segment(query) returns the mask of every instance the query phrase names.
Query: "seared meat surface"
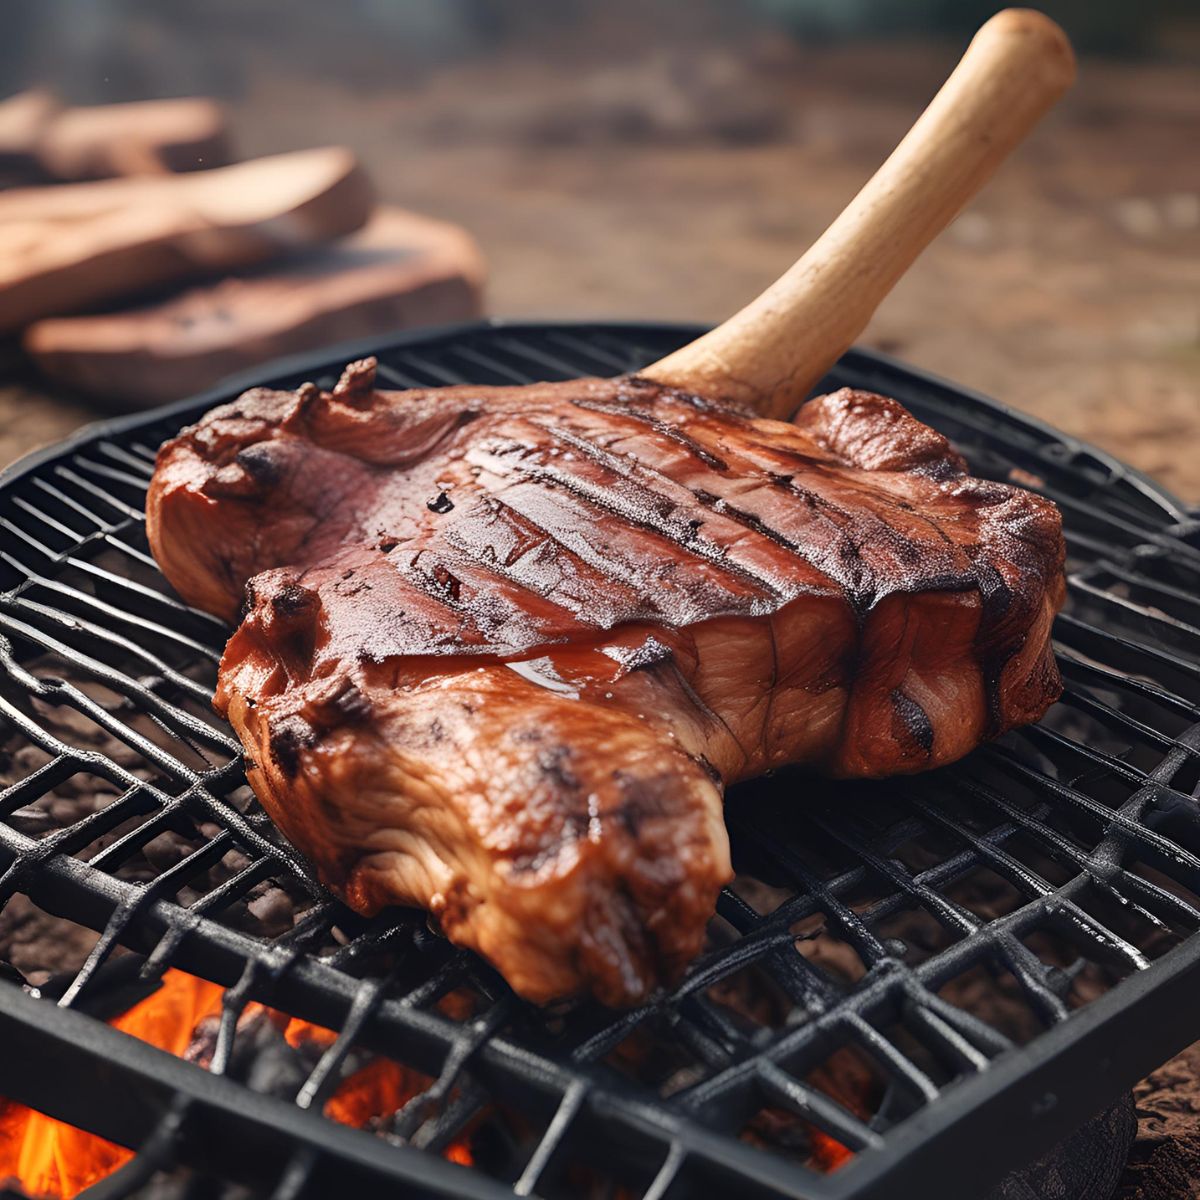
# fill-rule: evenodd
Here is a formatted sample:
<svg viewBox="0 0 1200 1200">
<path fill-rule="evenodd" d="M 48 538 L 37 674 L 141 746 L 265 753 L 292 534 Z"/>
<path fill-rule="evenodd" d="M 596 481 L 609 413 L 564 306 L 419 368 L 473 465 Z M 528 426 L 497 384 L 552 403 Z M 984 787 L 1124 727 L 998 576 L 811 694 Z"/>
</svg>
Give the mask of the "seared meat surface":
<svg viewBox="0 0 1200 1200">
<path fill-rule="evenodd" d="M 189 603 L 239 623 L 222 660 L 216 703 L 247 746 L 249 778 L 267 810 L 334 890 L 362 913 L 405 902 L 434 911 L 448 936 L 491 959 L 518 992 L 539 1002 L 588 990 L 609 1004 L 633 1003 L 677 975 L 702 946 L 706 922 L 731 869 L 720 804 L 724 785 L 791 761 L 837 776 L 881 776 L 943 765 L 1009 728 L 1038 719 L 1061 690 L 1048 636 L 1063 595 L 1061 522 L 1055 506 L 1015 487 L 971 478 L 945 439 L 886 398 L 847 390 L 809 402 L 792 424 L 768 420 L 636 378 L 488 388 L 377 392 L 370 360 L 350 367 L 333 393 L 250 391 L 163 446 L 147 505 L 151 546 L 168 579 Z"/>
</svg>

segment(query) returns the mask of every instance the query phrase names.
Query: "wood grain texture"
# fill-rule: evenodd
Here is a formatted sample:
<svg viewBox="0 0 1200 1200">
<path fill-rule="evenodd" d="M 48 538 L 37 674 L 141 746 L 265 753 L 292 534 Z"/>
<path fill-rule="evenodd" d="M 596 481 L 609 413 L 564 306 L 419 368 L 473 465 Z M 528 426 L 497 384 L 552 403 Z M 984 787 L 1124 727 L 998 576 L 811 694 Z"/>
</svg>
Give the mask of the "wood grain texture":
<svg viewBox="0 0 1200 1200">
<path fill-rule="evenodd" d="M 0 194 L 0 332 L 14 331 L 41 317 L 72 312 L 156 285 L 255 264 L 290 250 L 319 243 L 362 226 L 374 201 L 371 186 L 353 154 L 344 148 L 329 147 L 263 158 L 214 170 L 178 175 L 107 180 L 48 188 L 22 188 Z"/>
<path fill-rule="evenodd" d="M 461 227 L 385 206 L 356 235 L 253 271 L 197 286 L 162 301 L 116 312 L 42 320 L 25 331 L 24 347 L 47 377 L 122 408 L 152 405 L 200 391 L 228 375 L 273 358 L 413 326 L 439 324 L 478 317 L 482 311 L 483 259 L 473 239 Z"/>
</svg>

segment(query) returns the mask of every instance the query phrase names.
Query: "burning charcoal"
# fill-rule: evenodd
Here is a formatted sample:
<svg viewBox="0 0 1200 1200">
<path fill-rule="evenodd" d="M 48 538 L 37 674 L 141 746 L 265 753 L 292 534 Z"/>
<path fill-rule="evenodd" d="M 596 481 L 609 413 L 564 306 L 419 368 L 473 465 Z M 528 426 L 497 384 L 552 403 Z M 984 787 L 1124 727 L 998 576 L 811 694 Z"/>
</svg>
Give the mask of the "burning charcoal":
<svg viewBox="0 0 1200 1200">
<path fill-rule="evenodd" d="M 763 1109 L 754 1117 L 744 1133 L 745 1140 L 771 1146 L 804 1160 L 811 1155 L 813 1148 L 810 1126 L 792 1114 L 780 1109 Z"/>
<path fill-rule="evenodd" d="M 244 814 L 259 808 L 257 799 L 248 785 L 242 785 L 229 793 L 224 797 L 225 801 L 238 812 Z"/>
<path fill-rule="evenodd" d="M 227 878 L 239 873 L 250 865 L 251 861 L 243 851 L 235 849 L 224 855 L 218 867 L 214 869 L 214 874 Z"/>
<path fill-rule="evenodd" d="M 193 1033 L 192 1040 L 182 1054 L 184 1060 L 200 1066 L 206 1070 L 211 1069 L 212 1061 L 215 1054 L 220 1025 L 220 1015 L 214 1015 L 205 1018 L 198 1023 Z"/>
<path fill-rule="evenodd" d="M 157 873 L 165 872 L 189 855 L 192 849 L 184 838 L 174 832 L 167 830 L 147 843 L 141 851 L 149 864 Z"/>
<path fill-rule="evenodd" d="M 263 934 L 269 937 L 275 937 L 292 928 L 294 921 L 294 906 L 291 899 L 283 889 L 269 884 L 264 891 L 249 902 L 248 907 L 251 914 L 261 923 Z"/>
<path fill-rule="evenodd" d="M 98 939 L 95 932 L 45 912 L 23 895 L 17 893 L 0 910 L 0 955 L 25 976 L 30 984 L 38 987 L 54 973 L 79 970 Z"/>
<path fill-rule="evenodd" d="M 26 806 L 11 813 L 7 820 L 9 825 L 18 832 L 27 836 L 40 837 L 56 827 L 52 814 L 43 808 L 32 806 Z"/>
<path fill-rule="evenodd" d="M 231 1077 L 240 1079 L 269 1094 L 288 1097 L 294 1096 L 307 1076 L 309 1069 L 284 1039 L 281 1026 L 286 1025 L 287 1018 L 256 1004 L 247 1008 L 238 1018 L 231 1058 L 225 1073 Z M 216 1050 L 221 1020 L 219 1013 L 202 1019 L 182 1057 L 210 1071 Z M 290 1094 L 286 1090 L 288 1081 L 294 1079 L 296 1083 Z M 297 1061 L 291 1066 L 284 1065 L 289 1056 Z M 259 1058 L 266 1058 L 265 1066 L 258 1067 Z"/>
<path fill-rule="evenodd" d="M 239 1049 L 236 1040 L 232 1072 L 255 1091 L 285 1099 L 294 1098 L 309 1076 L 315 1063 L 306 1061 L 305 1055 L 289 1044 L 276 1027 L 269 1021 L 256 1022 L 248 1033 L 238 1033 L 243 1045 Z"/>
</svg>

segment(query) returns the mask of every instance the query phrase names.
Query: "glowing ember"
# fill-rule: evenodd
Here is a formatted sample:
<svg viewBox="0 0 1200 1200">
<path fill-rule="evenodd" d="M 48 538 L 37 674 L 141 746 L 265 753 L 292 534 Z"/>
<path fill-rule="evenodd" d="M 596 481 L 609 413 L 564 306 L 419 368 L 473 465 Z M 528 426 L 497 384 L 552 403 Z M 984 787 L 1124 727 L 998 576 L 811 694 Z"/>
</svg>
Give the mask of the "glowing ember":
<svg viewBox="0 0 1200 1200">
<path fill-rule="evenodd" d="M 464 1166 L 472 1166 L 474 1160 L 467 1145 L 461 1141 L 457 1141 L 448 1146 L 445 1152 L 445 1156 L 448 1160 Z"/>
<path fill-rule="evenodd" d="M 812 1164 L 820 1170 L 827 1173 L 837 1170 L 853 1157 L 853 1152 L 840 1142 L 816 1127 L 811 1127 L 810 1134 Z"/>
<path fill-rule="evenodd" d="M 28 1195 L 49 1200 L 69 1200 L 87 1187 L 113 1172 L 133 1156 L 131 1151 L 18 1104 L 0 1102 L 0 1181 L 15 1180 Z M 111 1022 L 115 1028 L 181 1057 L 185 1055 L 201 1022 L 220 1015 L 223 991 L 219 986 L 173 969 L 165 974 L 160 989 Z M 373 1120 L 393 1113 L 424 1087 L 424 1078 L 389 1060 L 379 1057 L 343 1080 L 324 1106 L 325 1115 L 342 1124 L 362 1128 Z M 323 1048 L 333 1043 L 337 1035 L 331 1030 L 252 1004 L 241 1019 L 265 1013 L 294 1049 L 312 1042 Z M 449 1146 L 444 1155 L 457 1164 L 472 1165 L 472 1155 L 465 1140 L 460 1139 Z"/>
<path fill-rule="evenodd" d="M 872 1097 L 875 1087 L 873 1076 L 861 1059 L 843 1049 L 835 1052 L 828 1062 L 814 1071 L 810 1080 L 846 1109 L 864 1121 L 868 1120 L 873 1109 Z M 811 1158 L 813 1166 L 827 1173 L 837 1170 L 854 1156 L 854 1152 L 842 1143 L 816 1126 L 810 1126 Z"/>
</svg>

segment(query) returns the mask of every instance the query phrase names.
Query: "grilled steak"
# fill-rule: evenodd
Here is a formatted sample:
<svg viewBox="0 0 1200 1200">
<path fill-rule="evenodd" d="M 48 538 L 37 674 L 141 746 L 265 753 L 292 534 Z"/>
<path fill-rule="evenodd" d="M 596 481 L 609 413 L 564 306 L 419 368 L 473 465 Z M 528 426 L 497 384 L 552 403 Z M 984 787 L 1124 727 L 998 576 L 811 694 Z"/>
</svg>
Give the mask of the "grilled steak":
<svg viewBox="0 0 1200 1200">
<path fill-rule="evenodd" d="M 888 398 L 847 390 L 812 401 L 787 425 L 633 377 L 509 387 L 377 392 L 371 360 L 352 365 L 333 392 L 252 390 L 163 446 L 148 501 L 150 545 L 169 580 L 189 603 L 240 624 L 223 656 L 216 702 L 246 744 L 250 780 L 268 812 L 350 906 L 368 914 L 389 903 L 418 903 L 437 915 L 447 936 L 489 958 L 522 995 L 541 1001 L 589 990 L 611 1005 L 634 1002 L 677 975 L 696 952 L 731 864 L 720 811 L 723 785 L 792 761 L 838 776 L 876 777 L 946 764 L 1008 728 L 1037 719 L 1060 691 L 1048 633 L 1063 596 L 1061 519 L 1052 504 L 1015 487 L 971 478 L 948 442 Z"/>
</svg>

